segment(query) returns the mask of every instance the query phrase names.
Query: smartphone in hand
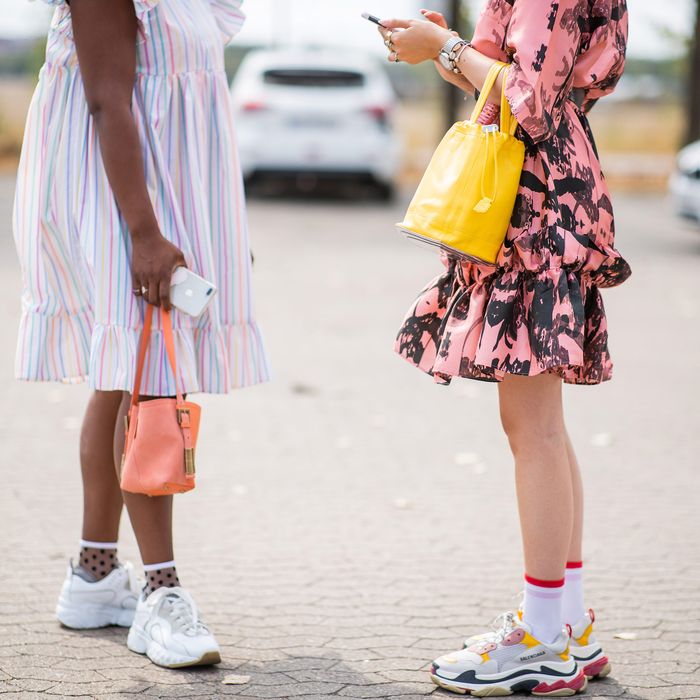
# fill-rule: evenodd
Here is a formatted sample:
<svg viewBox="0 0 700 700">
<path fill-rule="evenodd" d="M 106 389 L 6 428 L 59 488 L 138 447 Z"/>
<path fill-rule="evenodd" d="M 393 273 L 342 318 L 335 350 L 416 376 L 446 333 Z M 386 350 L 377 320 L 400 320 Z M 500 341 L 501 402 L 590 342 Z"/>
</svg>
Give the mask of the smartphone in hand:
<svg viewBox="0 0 700 700">
<path fill-rule="evenodd" d="M 383 27 L 379 18 L 366 12 L 363 12 L 362 15 L 363 18 L 381 27 Z"/>
<path fill-rule="evenodd" d="M 185 267 L 178 267 L 173 274 L 171 281 L 170 298 L 172 306 L 189 315 L 196 317 L 202 314 L 215 295 L 217 290 L 215 286 L 203 278 L 197 275 Z"/>
</svg>

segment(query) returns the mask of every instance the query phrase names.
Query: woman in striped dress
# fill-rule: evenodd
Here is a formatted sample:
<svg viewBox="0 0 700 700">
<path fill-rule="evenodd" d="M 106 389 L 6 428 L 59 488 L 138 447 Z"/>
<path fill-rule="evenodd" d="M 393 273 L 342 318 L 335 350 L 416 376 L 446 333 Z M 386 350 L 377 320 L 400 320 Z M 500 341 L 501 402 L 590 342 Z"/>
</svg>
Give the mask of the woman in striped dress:
<svg viewBox="0 0 700 700">
<path fill-rule="evenodd" d="M 218 644 L 199 618 L 193 598 L 179 585 L 172 547 L 172 498 L 121 493 L 114 457 L 122 452 L 123 421 L 134 379 L 137 346 L 146 303 L 170 308 L 169 289 L 173 269 L 184 264 L 218 287 L 218 296 L 198 319 L 172 311 L 180 386 L 187 392 L 220 393 L 266 381 L 268 372 L 262 343 L 251 307 L 251 270 L 244 200 L 224 70 L 223 48 L 242 25 L 241 0 L 114 0 L 108 4 L 86 0 L 44 0 L 56 7 L 48 38 L 46 58 L 28 116 L 15 200 L 14 232 L 23 274 L 22 310 L 16 368 L 19 379 L 71 383 L 87 380 L 92 390 L 79 444 L 85 497 L 80 561 L 69 566 L 57 609 L 59 620 L 69 627 L 90 628 L 116 624 L 131 627 L 127 645 L 158 664 L 171 667 L 218 662 Z M 166 367 L 162 331 L 157 324 L 152 334 L 143 393 L 148 398 L 175 394 L 174 379 Z M 118 563 L 116 547 L 122 504 L 126 503 L 148 577 L 142 591 L 129 564 Z"/>
</svg>

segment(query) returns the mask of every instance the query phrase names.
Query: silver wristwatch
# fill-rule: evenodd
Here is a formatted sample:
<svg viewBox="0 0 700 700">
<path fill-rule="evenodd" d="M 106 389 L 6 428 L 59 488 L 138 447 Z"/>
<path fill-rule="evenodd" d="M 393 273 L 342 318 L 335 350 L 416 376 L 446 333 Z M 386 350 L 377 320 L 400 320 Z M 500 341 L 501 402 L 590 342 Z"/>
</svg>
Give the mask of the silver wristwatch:
<svg viewBox="0 0 700 700">
<path fill-rule="evenodd" d="M 460 71 L 456 64 L 457 58 L 462 48 L 469 45 L 469 42 L 457 36 L 454 36 L 449 38 L 438 54 L 438 59 L 444 68 L 452 72 L 459 73 Z"/>
</svg>

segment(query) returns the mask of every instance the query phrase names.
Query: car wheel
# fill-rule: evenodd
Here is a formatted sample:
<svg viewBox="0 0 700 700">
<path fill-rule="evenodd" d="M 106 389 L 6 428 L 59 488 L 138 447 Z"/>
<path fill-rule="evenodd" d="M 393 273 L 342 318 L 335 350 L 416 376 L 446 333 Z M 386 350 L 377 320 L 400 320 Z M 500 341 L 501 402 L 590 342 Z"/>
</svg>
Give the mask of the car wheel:
<svg viewBox="0 0 700 700">
<path fill-rule="evenodd" d="M 393 201 L 396 195 L 396 189 L 394 185 L 390 183 L 377 183 L 375 189 L 376 194 L 376 198 L 380 201 L 389 202 Z"/>
</svg>

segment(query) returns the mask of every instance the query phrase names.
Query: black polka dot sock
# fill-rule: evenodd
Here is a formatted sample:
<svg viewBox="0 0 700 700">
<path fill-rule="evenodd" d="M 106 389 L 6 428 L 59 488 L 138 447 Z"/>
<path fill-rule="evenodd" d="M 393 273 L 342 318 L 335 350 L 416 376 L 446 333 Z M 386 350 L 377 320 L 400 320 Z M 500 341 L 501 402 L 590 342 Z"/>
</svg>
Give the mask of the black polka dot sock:
<svg viewBox="0 0 700 700">
<path fill-rule="evenodd" d="M 146 595 L 149 595 L 160 587 L 173 587 L 180 586 L 180 582 L 177 574 L 175 561 L 169 561 L 156 564 L 145 565 L 144 570 L 146 581 L 145 589 Z"/>
<path fill-rule="evenodd" d="M 80 567 L 97 581 L 103 579 L 119 566 L 119 561 L 117 555 L 117 543 L 96 542 L 84 540 L 80 540 L 80 552 L 78 563 Z"/>
</svg>

